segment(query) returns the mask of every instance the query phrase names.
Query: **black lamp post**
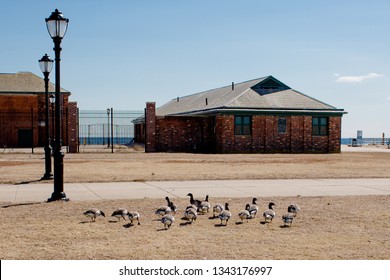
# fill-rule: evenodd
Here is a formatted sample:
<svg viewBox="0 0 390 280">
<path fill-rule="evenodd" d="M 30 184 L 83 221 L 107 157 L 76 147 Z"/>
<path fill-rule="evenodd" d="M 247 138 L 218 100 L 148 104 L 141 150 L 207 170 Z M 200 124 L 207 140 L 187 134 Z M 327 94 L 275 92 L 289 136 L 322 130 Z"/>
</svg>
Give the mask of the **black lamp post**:
<svg viewBox="0 0 390 280">
<path fill-rule="evenodd" d="M 61 12 L 60 13 L 57 8 L 50 16 L 51 17 L 45 19 L 48 31 L 54 43 L 55 59 L 55 129 L 53 153 L 54 161 L 54 191 L 48 201 L 49 202 L 59 200 L 68 200 L 64 191 L 63 172 L 63 160 L 64 154 L 62 151 L 62 130 L 61 126 L 62 122 L 62 99 L 60 95 L 60 64 L 61 42 L 67 30 L 69 20 L 63 16 Z"/>
<path fill-rule="evenodd" d="M 109 120 L 110 110 L 111 109 L 107 108 L 107 122 L 108 120 L 107 125 L 107 138 L 108 146 L 107 146 L 109 149 L 110 145 L 110 125 Z"/>
<path fill-rule="evenodd" d="M 51 172 L 51 153 L 50 144 L 49 111 L 49 102 L 48 91 L 49 75 L 51 71 L 53 66 L 53 61 L 46 53 L 38 62 L 41 70 L 44 75 L 45 89 L 45 138 L 46 138 L 44 150 L 45 152 L 45 173 L 42 178 L 43 180 L 47 180 L 52 178 L 53 176 Z"/>
<path fill-rule="evenodd" d="M 51 146 L 54 147 L 54 133 L 55 135 L 54 128 L 54 117 L 55 95 L 53 94 L 51 94 L 49 98 L 49 99 L 51 106 L 51 124 L 52 128 L 51 135 L 52 135 L 51 142 Z"/>
</svg>

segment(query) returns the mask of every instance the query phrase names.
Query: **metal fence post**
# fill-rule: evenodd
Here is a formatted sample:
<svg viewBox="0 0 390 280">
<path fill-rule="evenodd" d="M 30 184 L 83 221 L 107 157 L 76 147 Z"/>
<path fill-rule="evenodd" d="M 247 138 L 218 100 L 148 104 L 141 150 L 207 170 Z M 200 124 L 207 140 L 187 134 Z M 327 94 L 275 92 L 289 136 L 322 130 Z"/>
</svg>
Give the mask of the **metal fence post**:
<svg viewBox="0 0 390 280">
<path fill-rule="evenodd" d="M 111 153 L 115 152 L 114 151 L 114 147 L 113 134 L 113 108 L 111 108 Z"/>
</svg>

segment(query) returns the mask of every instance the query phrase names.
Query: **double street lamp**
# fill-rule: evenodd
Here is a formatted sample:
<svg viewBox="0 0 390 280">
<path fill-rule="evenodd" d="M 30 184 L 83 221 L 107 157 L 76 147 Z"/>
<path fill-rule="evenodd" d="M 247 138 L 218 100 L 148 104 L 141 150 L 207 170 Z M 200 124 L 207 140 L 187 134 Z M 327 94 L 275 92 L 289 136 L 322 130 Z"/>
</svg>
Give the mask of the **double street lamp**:
<svg viewBox="0 0 390 280">
<path fill-rule="evenodd" d="M 49 119 L 49 100 L 48 91 L 49 75 L 51 71 L 53 66 L 53 61 L 46 53 L 38 62 L 41 70 L 44 75 L 45 89 L 45 145 L 44 149 L 45 153 L 45 173 L 42 178 L 43 180 L 47 180 L 52 178 L 53 176 L 51 172 L 51 150 L 50 146 Z"/>
<path fill-rule="evenodd" d="M 54 43 L 55 61 L 55 130 L 53 150 L 54 166 L 54 191 L 48 201 L 48 202 L 60 200 L 68 200 L 64 191 L 63 178 L 63 160 L 64 154 L 62 151 L 62 130 L 61 126 L 62 122 L 62 98 L 60 95 L 60 64 L 61 42 L 66 33 L 69 20 L 63 16 L 61 12 L 57 9 L 49 16 L 51 17 L 45 19 L 46 23 L 47 29 Z"/>
</svg>

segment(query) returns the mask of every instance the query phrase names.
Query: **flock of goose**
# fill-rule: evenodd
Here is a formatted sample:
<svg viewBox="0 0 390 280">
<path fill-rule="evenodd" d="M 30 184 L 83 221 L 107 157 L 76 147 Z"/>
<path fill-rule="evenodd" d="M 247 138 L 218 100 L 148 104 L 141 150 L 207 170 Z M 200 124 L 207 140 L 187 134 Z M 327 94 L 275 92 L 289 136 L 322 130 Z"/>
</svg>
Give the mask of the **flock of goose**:
<svg viewBox="0 0 390 280">
<path fill-rule="evenodd" d="M 208 214 L 212 209 L 213 218 L 220 218 L 220 225 L 227 225 L 228 222 L 232 215 L 229 208 L 229 203 L 221 204 L 218 203 L 212 206 L 208 201 L 209 197 L 207 194 L 204 200 L 194 199 L 192 192 L 187 194 L 190 198 L 189 204 L 184 211 L 184 218 L 193 223 L 197 218 L 198 214 Z M 160 216 L 160 217 L 165 229 L 169 229 L 175 222 L 175 215 L 179 208 L 167 197 L 165 197 L 167 204 L 156 209 L 155 214 Z M 257 203 L 257 198 L 253 198 L 251 204 L 246 204 L 245 208 L 237 214 L 241 224 L 246 220 L 255 218 L 259 210 Z M 140 225 L 140 214 L 136 211 L 129 211 L 123 208 L 119 208 L 112 213 L 111 217 L 116 217 L 118 221 L 122 219 L 126 220 L 126 215 L 132 226 L 136 220 L 138 225 Z M 282 217 L 285 226 L 291 226 L 293 221 L 300 209 L 299 204 L 292 204 L 288 206 L 287 211 Z M 268 209 L 263 212 L 264 223 L 272 222 L 276 215 L 273 207 L 276 206 L 273 202 L 269 202 Z M 94 208 L 83 212 L 85 216 L 90 217 L 92 222 L 96 221 L 97 216 L 101 216 L 105 217 L 105 213 L 98 209 Z"/>
</svg>

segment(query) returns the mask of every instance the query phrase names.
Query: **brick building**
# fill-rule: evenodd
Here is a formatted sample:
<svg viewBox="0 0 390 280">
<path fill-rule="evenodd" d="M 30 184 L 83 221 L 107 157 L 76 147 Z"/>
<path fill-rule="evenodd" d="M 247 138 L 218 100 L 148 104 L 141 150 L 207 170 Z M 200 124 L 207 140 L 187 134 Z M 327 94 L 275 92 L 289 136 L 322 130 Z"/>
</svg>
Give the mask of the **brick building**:
<svg viewBox="0 0 390 280">
<path fill-rule="evenodd" d="M 340 153 L 341 121 L 344 111 L 303 94 L 289 87 L 271 76 L 261 78 L 252 80 L 183 97 L 179 97 L 156 109 L 154 103 L 148 102 L 145 111 L 146 118 L 142 117 L 134 121 L 135 127 L 135 141 L 145 143 L 145 152 L 191 152 L 214 153 Z"/>
<path fill-rule="evenodd" d="M 37 76 L 29 72 L 19 72 L 8 74 L 0 74 L 0 147 L 43 147 L 45 143 L 45 86 L 43 78 Z M 77 152 L 78 137 L 77 134 L 77 103 L 69 101 L 70 92 L 62 88 L 61 91 L 63 98 L 63 111 L 62 134 L 63 146 L 69 146 L 69 152 Z M 49 118 L 50 134 L 52 131 L 52 110 L 51 105 Z M 55 89 L 53 84 L 49 82 L 49 94 L 54 93 Z"/>
</svg>

